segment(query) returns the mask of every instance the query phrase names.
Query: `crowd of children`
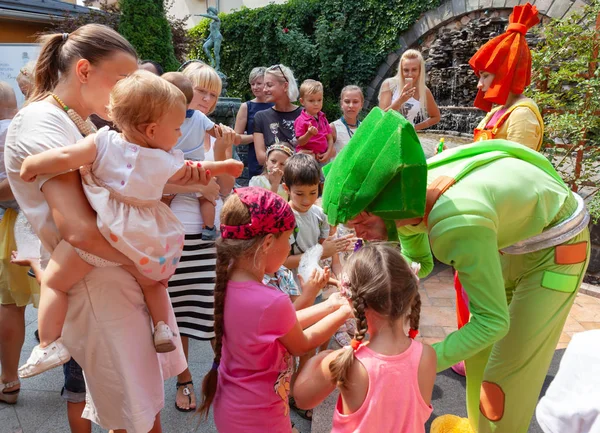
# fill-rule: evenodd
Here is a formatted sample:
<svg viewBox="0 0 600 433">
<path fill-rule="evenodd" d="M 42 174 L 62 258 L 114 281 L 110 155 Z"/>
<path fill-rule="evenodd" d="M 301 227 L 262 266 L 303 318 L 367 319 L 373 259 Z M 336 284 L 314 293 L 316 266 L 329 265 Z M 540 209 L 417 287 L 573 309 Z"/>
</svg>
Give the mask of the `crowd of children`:
<svg viewBox="0 0 600 433">
<path fill-rule="evenodd" d="M 322 167 L 340 153 L 360 124 L 358 117 L 365 99 L 359 86 L 346 86 L 339 97 L 343 116 L 330 124 L 323 112 L 323 85 L 315 80 L 305 80 L 299 88 L 301 109 L 288 110 L 296 117 L 281 127 L 293 126 L 289 141 L 278 140 L 278 126 L 268 126 L 276 142 L 266 147 L 263 173 L 251 178 L 249 188 L 238 189 L 227 200 L 220 217 L 220 238 L 217 234 L 214 203 L 197 194 L 203 223 L 201 235 L 206 241 L 218 238 L 215 292 L 215 363 L 204 382 L 201 412 L 206 414 L 214 398 L 216 424 L 220 431 L 268 431 L 290 431 L 290 406 L 309 420 L 311 415 L 304 389 L 307 374 L 315 367 L 307 364 L 319 346 L 322 359 L 335 332 L 344 333 L 343 343 L 354 337 L 355 326 L 344 327 L 351 317 L 350 293 L 339 293 L 340 281 L 348 281 L 349 270 L 342 271 L 340 255 L 352 250 L 356 240 L 352 233 L 337 237 L 322 209 L 317 205 L 323 186 Z M 179 346 L 177 328 L 169 315 L 166 282 L 173 275 L 182 256 L 184 227 L 169 209 L 175 194 L 163 194 L 164 187 L 193 172 L 195 177 L 227 175 L 238 178 L 244 165 L 233 159 L 216 162 L 205 160 L 205 137 L 223 135 L 222 128 L 204 114 L 189 75 L 173 72 L 158 76 L 158 67 L 146 61 L 139 71 L 118 82 L 111 92 L 108 108 L 111 124 L 96 132 L 55 94 L 54 98 L 83 133 L 84 138 L 71 146 L 56 148 L 25 158 L 20 168 L 22 181 L 31 182 L 81 167 L 83 189 L 97 217 L 95 222 L 104 239 L 124 257 L 120 262 L 110 261 L 63 241 L 58 244 L 43 272 L 35 259 L 18 260 L 13 254 L 14 263 L 32 266 L 43 290 L 39 313 L 40 343 L 19 371 L 20 378 L 34 376 L 68 361 L 71 355 L 60 338 L 70 290 L 94 268 L 122 266 L 139 282 L 154 326 L 154 345 L 157 352 L 173 351 Z M 370 291 L 393 292 L 413 303 L 415 278 L 411 273 L 390 286 L 391 279 Z M 269 83 L 263 74 L 274 73 L 285 82 L 281 87 L 289 101 L 298 90 L 291 70 L 279 64 L 253 77 Z M 304 253 L 320 244 L 323 253 L 309 277 L 305 279 L 297 272 Z M 16 109 L 9 87 L 2 85 L 2 131 L 6 130 Z M 419 353 L 409 358 L 419 364 L 421 345 L 407 341 L 400 348 L 400 353 L 411 347 Z M 400 322 L 419 309 L 407 306 L 392 318 Z M 289 394 L 299 376 L 299 403 Z M 365 338 L 366 322 L 356 332 L 356 342 Z M 425 414 L 431 391 L 422 390 L 426 408 L 416 408 Z M 398 252 L 387 248 L 384 252 L 403 264 Z M 244 134 L 236 134 L 233 145 L 246 141 Z M 265 99 L 279 90 L 274 82 Z M 366 354 L 366 346 L 351 353 Z M 371 254 L 371 246 L 357 254 Z M 364 315 L 368 304 L 363 304 L 359 313 Z"/>
<path fill-rule="evenodd" d="M 319 202 L 323 187 L 323 167 L 340 155 L 359 127 L 364 98 L 360 86 L 345 86 L 340 95 L 341 118 L 330 123 L 323 112 L 323 84 L 308 78 L 298 87 L 291 70 L 282 64 L 252 70 L 249 80 L 256 99 L 245 106 L 246 119 L 238 124 L 237 133 L 208 119 L 219 94 L 200 86 L 190 77 L 205 66 L 191 64 L 182 72 L 161 73 L 160 65 L 145 61 L 145 71 L 124 71 L 110 92 L 107 111 L 115 129 L 103 128 L 97 132 L 49 87 L 40 97 L 71 120 L 83 138 L 70 145 L 24 155 L 15 174 L 16 158 L 12 158 L 13 185 L 20 187 L 22 207 L 33 207 L 23 199 L 23 191 L 42 200 L 38 186 L 55 175 L 79 169 L 85 197 L 93 209 L 84 223 L 99 231 L 105 243 L 116 250 L 110 260 L 56 235 L 49 261 L 43 272 L 35 261 L 14 259 L 14 263 L 31 265 L 41 282 L 42 294 L 39 313 L 40 343 L 19 371 L 20 378 L 32 376 L 69 361 L 70 353 L 60 336 L 68 314 L 74 317 L 69 297 L 96 268 L 123 268 L 138 282 L 154 328 L 153 343 L 156 352 L 175 352 L 163 377 L 182 374 L 182 358 L 187 356 L 187 340 L 183 343 L 166 287 L 185 255 L 188 230 L 170 206 L 178 201 L 175 194 L 165 194 L 167 184 L 187 185 L 208 182 L 211 176 L 238 178 L 244 164 L 231 158 L 233 145 L 253 143 L 251 186 L 232 190 L 220 211 L 206 194 L 193 193 L 203 226 L 197 236 L 206 243 L 197 248 L 215 248 L 214 289 L 210 293 L 214 323 L 207 338 L 213 341 L 214 361 L 202 384 L 202 402 L 197 411 L 207 417 L 211 408 L 219 432 L 292 432 L 291 409 L 310 421 L 313 409 L 336 388 L 341 392 L 333 416 L 333 432 L 421 432 L 432 411 L 431 402 L 437 362 L 435 349 L 414 339 L 419 329 L 421 305 L 417 263 L 407 263 L 396 245 L 364 244 L 346 226 L 332 226 Z M 439 111 L 425 82 L 424 60 L 418 51 L 409 50 L 401 57 L 398 76 L 385 82 L 380 93 L 381 108 L 402 112 L 418 131 L 439 122 Z M 17 106 L 11 89 L 0 83 L 0 138 L 2 142 Z M 105 389 L 96 382 L 88 391 L 99 412 L 89 419 L 111 419 L 115 402 L 101 399 Z M 18 380 L 0 384 L 0 400 L 15 403 Z M 178 410 L 193 411 L 191 379 L 177 382 L 190 404 Z M 133 51 L 114 34 L 118 52 L 136 65 Z M 132 431 L 149 430 L 146 418 L 127 428 Z M 54 44 L 66 44 L 70 35 L 55 36 Z M 92 362 L 88 358 L 83 368 L 92 378 Z M 333 335 L 341 348 L 328 350 Z M 307 263 L 313 268 L 308 275 L 299 270 Z M 206 158 L 208 149 L 221 157 Z M 72 355 L 85 358 L 80 347 Z M 252 104 L 263 104 L 257 112 Z"/>
</svg>

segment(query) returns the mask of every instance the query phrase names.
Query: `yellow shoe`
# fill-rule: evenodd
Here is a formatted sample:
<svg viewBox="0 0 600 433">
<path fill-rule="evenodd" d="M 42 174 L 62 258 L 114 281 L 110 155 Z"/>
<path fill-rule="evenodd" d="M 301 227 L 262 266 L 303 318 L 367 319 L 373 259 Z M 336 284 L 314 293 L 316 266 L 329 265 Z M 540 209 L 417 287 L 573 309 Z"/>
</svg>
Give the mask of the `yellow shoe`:
<svg viewBox="0 0 600 433">
<path fill-rule="evenodd" d="M 431 426 L 430 433 L 475 433 L 470 424 L 467 418 L 463 418 L 453 415 L 448 414 L 437 417 L 433 422 Z"/>
</svg>

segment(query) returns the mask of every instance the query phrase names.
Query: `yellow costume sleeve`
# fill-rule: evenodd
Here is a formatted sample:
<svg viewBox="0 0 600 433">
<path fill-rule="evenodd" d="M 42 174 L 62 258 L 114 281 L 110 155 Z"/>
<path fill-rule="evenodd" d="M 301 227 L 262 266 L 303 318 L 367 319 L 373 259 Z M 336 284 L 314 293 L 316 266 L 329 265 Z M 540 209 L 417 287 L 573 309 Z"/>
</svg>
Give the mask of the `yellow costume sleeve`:
<svg viewBox="0 0 600 433">
<path fill-rule="evenodd" d="M 499 131 L 502 135 L 506 132 L 506 139 L 515 142 L 519 143 L 536 151 L 540 150 L 542 138 L 542 129 L 537 116 L 530 108 L 522 106 L 515 109 L 511 114 L 505 124 Z"/>
</svg>

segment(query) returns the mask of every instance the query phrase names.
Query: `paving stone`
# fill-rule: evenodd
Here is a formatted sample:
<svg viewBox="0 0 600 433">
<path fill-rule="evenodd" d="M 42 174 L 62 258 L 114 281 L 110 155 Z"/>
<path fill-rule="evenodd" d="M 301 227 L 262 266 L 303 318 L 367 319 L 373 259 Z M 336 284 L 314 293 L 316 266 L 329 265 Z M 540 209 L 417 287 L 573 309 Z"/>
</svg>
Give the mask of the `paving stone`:
<svg viewBox="0 0 600 433">
<path fill-rule="evenodd" d="M 0 410 L 0 431 L 3 433 L 24 433 L 22 429 L 14 407 L 15 406 L 10 406 L 0 403 L 0 407 L 5 406 L 4 410 Z"/>
</svg>

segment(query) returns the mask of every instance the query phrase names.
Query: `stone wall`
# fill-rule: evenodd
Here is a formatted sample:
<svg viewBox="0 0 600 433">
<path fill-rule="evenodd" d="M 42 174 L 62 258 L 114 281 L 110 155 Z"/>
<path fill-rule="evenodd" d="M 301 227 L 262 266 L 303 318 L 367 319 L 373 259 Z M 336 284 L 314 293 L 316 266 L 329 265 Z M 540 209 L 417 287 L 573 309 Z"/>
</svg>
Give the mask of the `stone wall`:
<svg viewBox="0 0 600 433">
<path fill-rule="evenodd" d="M 469 17 L 464 21 L 471 20 L 482 14 L 489 14 L 490 18 L 494 18 L 496 13 L 501 17 L 506 18 L 514 6 L 524 3 L 529 0 L 444 0 L 438 8 L 426 12 L 410 29 L 398 36 L 398 49 L 389 53 L 386 59 L 381 65 L 366 90 L 365 107 L 368 109 L 377 105 L 377 99 L 380 86 L 386 78 L 396 73 L 399 59 L 403 52 L 410 47 L 421 47 L 426 40 L 437 33 L 439 28 L 450 26 L 466 25 L 461 21 L 465 16 Z M 578 12 L 585 6 L 585 0 L 537 0 L 535 5 L 543 19 L 560 19 L 573 13 Z M 476 12 L 480 15 L 470 15 Z"/>
<path fill-rule="evenodd" d="M 505 31 L 511 11 L 510 9 L 478 11 L 467 14 L 455 20 L 442 25 L 425 37 L 419 47 L 425 59 L 427 74 L 427 83 L 442 113 L 442 121 L 431 129 L 437 130 L 450 131 L 470 134 L 484 116 L 483 112 L 472 107 L 477 93 L 477 85 L 478 79 L 468 64 L 469 60 L 482 45 Z M 527 40 L 532 50 L 539 41 L 530 31 L 527 36 Z"/>
</svg>

